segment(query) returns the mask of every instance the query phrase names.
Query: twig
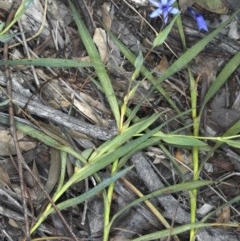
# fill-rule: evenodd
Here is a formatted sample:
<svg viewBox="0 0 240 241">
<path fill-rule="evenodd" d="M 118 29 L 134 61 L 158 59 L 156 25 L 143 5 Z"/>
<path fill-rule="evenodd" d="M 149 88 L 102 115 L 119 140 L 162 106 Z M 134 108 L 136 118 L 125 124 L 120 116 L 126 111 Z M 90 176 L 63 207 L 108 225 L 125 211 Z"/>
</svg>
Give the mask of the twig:
<svg viewBox="0 0 240 241">
<path fill-rule="evenodd" d="M 2 230 L 1 230 L 4 235 L 6 236 L 9 241 L 13 241 L 13 240 L 3 228 Z"/>
<path fill-rule="evenodd" d="M 86 3 L 85 0 L 76 0 L 75 2 L 77 6 L 80 10 L 83 17 L 85 21 L 89 31 L 92 36 L 94 32 L 94 30 L 96 27 L 93 20 Z"/>
<path fill-rule="evenodd" d="M 26 110 L 33 115 L 43 118 L 70 129 L 75 130 L 87 135 L 96 139 L 103 140 L 107 140 L 111 138 L 116 135 L 116 129 L 114 126 L 109 128 L 96 126 L 83 121 L 68 115 L 60 111 L 44 105 L 38 102 L 41 102 L 35 99 L 31 100 L 28 99 L 32 96 L 27 97 L 19 93 L 13 92 L 12 95 L 12 99 L 13 103 L 19 107 L 24 108 L 26 107 Z M 0 93 L 0 97 L 4 99 L 7 97 L 5 95 Z M 1 80 L 0 76 L 0 83 L 2 83 Z"/>
<path fill-rule="evenodd" d="M 22 25 L 21 21 L 18 21 L 18 25 L 21 33 L 23 45 L 25 49 L 28 59 L 31 59 L 30 53 L 28 48 L 28 44 L 27 44 L 25 36 Z M 38 77 L 36 73 L 35 68 L 32 64 L 31 66 L 30 66 L 34 77 L 35 83 L 38 89 L 40 88 L 40 85 Z"/>
<path fill-rule="evenodd" d="M 22 164 L 24 163 L 24 159 L 22 154 L 20 148 L 16 132 L 16 128 L 14 118 L 14 112 L 12 98 L 12 84 L 9 66 L 4 66 L 5 68 L 5 72 L 7 83 L 7 89 L 8 95 L 10 99 L 9 105 L 9 109 L 10 131 L 13 138 L 14 143 L 16 150 L 17 155 L 18 167 L 19 176 L 21 193 L 23 207 L 25 226 L 25 232 L 27 241 L 30 237 L 29 222 L 27 208 L 27 204 L 25 196 L 25 185 L 23 175 L 23 168 Z M 4 60 L 8 60 L 8 42 L 6 42 L 5 44 L 4 42 L 3 58 Z M 17 10 L 13 9 L 9 13 L 6 25 L 8 25 L 11 21 L 16 11 Z"/>
</svg>

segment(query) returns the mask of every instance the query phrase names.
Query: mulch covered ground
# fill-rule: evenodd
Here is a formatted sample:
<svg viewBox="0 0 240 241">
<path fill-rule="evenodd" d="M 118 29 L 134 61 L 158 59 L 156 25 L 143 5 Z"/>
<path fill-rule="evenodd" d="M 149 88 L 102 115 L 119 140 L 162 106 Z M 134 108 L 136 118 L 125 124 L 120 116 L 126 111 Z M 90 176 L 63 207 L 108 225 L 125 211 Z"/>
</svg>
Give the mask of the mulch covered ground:
<svg viewBox="0 0 240 241">
<path fill-rule="evenodd" d="M 14 114 L 19 122 L 37 128 L 62 143 L 70 143 L 76 151 L 81 152 L 90 147 L 95 148 L 116 135 L 114 119 L 105 97 L 93 81 L 98 78 L 93 68 L 51 67 L 42 67 L 18 65 L 0 69 L 0 115 L 1 119 L 0 130 L 0 239 L 9 241 L 26 240 L 26 216 L 30 228 L 35 222 L 37 217 L 42 213 L 49 201 L 39 187 L 38 182 L 43 185 L 50 196 L 56 189 L 60 172 L 60 153 L 42 142 L 19 131 L 16 133 L 23 159 L 36 178 L 32 177 L 24 163 L 23 177 L 19 176 L 19 160 L 8 123 L 9 103 L 6 98 L 8 77 L 12 80 L 12 96 Z M 165 27 L 161 17 L 149 18 L 150 13 L 156 9 L 146 0 L 75 0 L 76 6 L 99 51 L 111 80 L 116 95 L 121 101 L 127 93 L 130 79 L 135 69 L 111 40 L 105 28 L 113 32 L 136 56 L 141 52 L 145 58 L 144 65 L 158 78 L 184 51 L 178 30 L 174 26 L 163 44 L 153 49 L 152 45 L 157 33 Z M 0 38 L 1 58 L 7 58 L 4 50 L 8 44 L 8 59 L 47 58 L 75 59 L 88 62 L 89 57 L 80 38 L 67 1 L 56 0 L 46 1 L 34 0 L 29 6 L 19 22 L 13 25 L 9 33 L 13 35 L 6 41 Z M 207 152 L 201 151 L 198 157 L 204 166 L 200 176 L 201 180 L 216 180 L 218 184 L 198 189 L 197 219 L 200 220 L 212 212 L 206 222 L 233 223 L 240 223 L 240 149 L 224 144 L 207 157 Z M 124 177 L 145 195 L 164 187 L 178 183 L 183 180 L 169 159 L 174 159 L 186 180 L 192 180 L 192 156 L 191 149 L 165 145 L 152 146 L 130 156 L 125 166 L 135 166 Z M 137 114 L 141 118 L 149 116 L 154 113 L 163 113 L 151 128 L 162 124 L 164 133 L 178 131 L 184 135 L 191 135 L 190 93 L 187 69 L 183 69 L 167 79 L 162 85 L 181 112 L 186 112 L 187 119 L 173 118 L 178 114 L 157 91 L 152 92 L 143 102 L 142 99 L 151 88 L 151 84 L 140 75 L 133 81 L 141 83 L 129 105 L 132 109 L 140 103 L 141 107 Z M 63 218 L 55 213 L 50 215 L 30 237 L 34 240 L 52 240 L 45 237 L 56 237 L 55 240 L 103 240 L 103 197 L 97 194 L 86 202 L 61 211 Z M 221 70 L 233 56 L 240 51 L 240 16 L 238 16 L 219 34 L 207 46 L 189 65 L 196 80 L 197 78 L 198 104 L 200 108 L 208 88 Z M 201 121 L 200 135 L 209 137 L 220 136 L 240 119 L 240 69 L 239 67 L 205 108 Z M 188 49 L 213 31 L 235 11 L 240 8 L 240 1 L 228 0 L 222 2 L 218 9 L 213 10 L 194 1 L 179 1 Z M 157 219 L 147 205 L 141 203 L 125 211 L 116 219 L 111 228 L 110 237 L 111 241 L 130 240 L 164 229 L 164 225 Z M 190 219 L 189 196 L 187 190 L 174 194 L 168 193 L 151 199 L 152 204 L 157 208 L 173 227 L 189 223 Z M 200 229 L 197 235 L 197 241 L 234 241 L 240 240 L 240 227 L 226 227 L 220 226 Z M 116 182 L 111 211 L 112 216 L 136 198 L 136 194 L 125 181 L 121 180 Z M 95 183 L 94 178 L 90 178 L 73 186 L 61 197 L 61 201 L 77 196 L 94 187 Z M 0 20 L 5 23 L 21 1 L 0 0 Z M 186 9 L 186 2 L 204 16 L 209 32 L 199 31 L 196 22 Z M 71 177 L 77 161 L 70 155 L 68 158 L 66 178 Z M 158 240 L 188 240 L 188 233 L 184 232 L 177 236 Z M 110 176 L 110 167 L 98 172 L 102 180 Z M 23 211 L 21 188 L 24 188 L 27 211 Z M 226 202 L 227 206 L 213 212 Z M 208 141 L 209 146 L 214 146 L 214 142 Z M 174 17 L 170 14 L 169 21 Z M 23 36 L 17 33 L 24 32 Z"/>
</svg>

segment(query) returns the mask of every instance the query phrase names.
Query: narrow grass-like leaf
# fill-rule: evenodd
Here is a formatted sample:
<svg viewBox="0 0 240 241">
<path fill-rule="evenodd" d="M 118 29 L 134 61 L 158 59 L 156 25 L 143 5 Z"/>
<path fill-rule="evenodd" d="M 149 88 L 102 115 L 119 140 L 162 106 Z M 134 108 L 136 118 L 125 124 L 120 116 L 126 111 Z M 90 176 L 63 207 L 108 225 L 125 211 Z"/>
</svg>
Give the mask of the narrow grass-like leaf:
<svg viewBox="0 0 240 241">
<path fill-rule="evenodd" d="M 8 31 L 22 16 L 26 11 L 27 9 L 33 1 L 34 0 L 23 0 L 17 10 L 12 21 L 0 32 L 0 35 L 2 35 L 8 32 Z"/>
<path fill-rule="evenodd" d="M 73 207 L 83 202 L 91 197 L 96 195 L 100 192 L 106 187 L 117 180 L 121 177 L 125 175 L 132 167 L 128 167 L 128 168 L 116 173 L 111 177 L 103 181 L 95 187 L 79 196 L 74 198 L 69 199 L 66 201 L 62 202 L 57 205 L 57 207 L 61 210 L 71 207 Z M 51 210 L 54 211 L 54 209 Z"/>
<path fill-rule="evenodd" d="M 212 147 L 211 151 L 209 151 L 207 155 L 201 163 L 199 170 L 199 174 L 200 173 L 204 166 L 204 165 L 213 154 L 216 150 L 224 144 L 224 137 L 227 137 L 236 135 L 240 133 L 240 121 L 238 121 L 223 134 L 222 139 L 220 138 L 219 137 L 215 145 L 213 146 L 215 147 Z"/>
<path fill-rule="evenodd" d="M 240 121 L 238 121 L 230 127 L 223 135 L 223 137 L 227 137 L 236 135 L 240 133 Z"/>
<path fill-rule="evenodd" d="M 225 143 L 231 146 L 236 148 L 240 148 L 240 140 L 236 141 L 238 140 L 227 140 L 223 142 L 225 142 Z"/>
<path fill-rule="evenodd" d="M 225 22 L 220 25 L 217 29 L 198 42 L 184 53 L 184 54 L 171 65 L 157 80 L 153 77 L 151 72 L 150 72 L 143 66 L 142 65 L 141 72 L 151 83 L 154 87 L 154 88 L 158 90 L 169 103 L 173 109 L 174 109 L 178 112 L 176 113 L 181 113 L 181 112 L 172 100 L 169 95 L 159 84 L 164 81 L 175 73 L 179 71 L 183 68 L 186 67 L 189 62 L 198 55 L 215 36 L 228 24 L 229 24 L 236 15 L 240 10 L 238 10 Z M 110 32 L 109 33 L 109 34 L 114 43 L 129 61 L 132 65 L 134 65 L 136 58 L 134 54 L 119 40 Z M 152 90 L 148 92 L 150 93 L 155 89 L 150 89 Z"/>
<path fill-rule="evenodd" d="M 55 148 L 59 150 L 67 152 L 67 153 L 72 155 L 82 162 L 85 163 L 86 161 L 81 154 L 75 151 L 74 149 L 59 142 L 47 135 L 42 132 L 21 123 L 17 123 L 16 126 L 17 128 L 25 134 L 37 139 L 43 143 L 47 145 Z"/>
<path fill-rule="evenodd" d="M 95 70 L 103 89 L 112 111 L 116 121 L 117 125 L 118 126 L 119 126 L 120 120 L 120 113 L 116 97 L 112 86 L 111 81 L 108 75 L 103 62 L 90 34 L 80 16 L 78 12 L 70 0 L 68 0 L 73 16 L 74 19 L 78 28 L 78 31 L 82 41 L 92 62 L 94 65 Z"/>
<path fill-rule="evenodd" d="M 228 206 L 229 207 L 233 204 L 238 202 L 239 204 L 240 200 L 240 195 L 236 196 L 238 197 L 235 197 L 232 199 L 228 201 L 222 205 L 216 208 L 216 209 L 209 213 L 201 219 L 202 224 L 204 222 L 214 215 L 220 211 L 222 211 L 224 207 Z"/>
<path fill-rule="evenodd" d="M 158 84 L 162 82 L 168 78 L 172 75 L 179 71 L 183 68 L 186 67 L 189 62 L 199 54 L 214 37 L 219 33 L 220 33 L 223 28 L 232 21 L 238 12 L 240 12 L 240 9 L 234 13 L 228 20 L 224 22 L 215 30 L 204 38 L 199 41 L 189 49 L 178 59 L 157 79 L 157 83 L 155 84 Z"/>
<path fill-rule="evenodd" d="M 133 150 L 126 155 L 122 158 L 119 160 L 118 169 L 122 167 L 123 167 L 124 164 L 130 159 L 133 154 L 139 151 L 141 151 L 148 147 L 151 147 L 155 145 L 159 145 L 160 141 L 161 143 L 161 138 L 157 137 L 152 137 L 148 139 L 144 142 L 138 145 L 138 147 Z"/>
<path fill-rule="evenodd" d="M 179 234 L 193 229 L 197 229 L 205 227 L 216 226 L 223 226 L 224 224 L 214 223 L 196 223 L 192 224 L 188 224 L 173 228 L 171 228 L 156 232 L 150 234 L 144 235 L 138 238 L 132 239 L 132 241 L 144 241 L 157 240 L 161 238 L 167 237 Z M 232 227 L 236 227 L 239 225 L 235 224 L 226 224 L 225 225 L 226 226 Z"/>
<path fill-rule="evenodd" d="M 163 44 L 169 34 L 175 22 L 179 16 L 179 14 L 177 14 L 165 28 L 160 32 L 158 34 L 154 40 L 153 43 L 153 47 L 156 47 L 162 44 L 162 42 Z"/>
<path fill-rule="evenodd" d="M 11 34 L 5 33 L 7 34 L 0 35 L 0 42 L 4 43 L 8 42 L 13 38 L 18 35 L 21 35 L 21 33 Z"/>
<path fill-rule="evenodd" d="M 68 181 L 56 195 L 53 199 L 55 201 L 71 186 L 76 183 L 90 176 L 109 165 L 116 160 L 126 155 L 130 152 L 134 152 L 134 150 L 137 150 L 138 146 L 145 142 L 159 130 L 159 127 L 156 128 L 137 138 L 128 142 L 124 145 L 115 150 L 112 150 L 112 152 L 102 155 L 97 158 L 94 159 L 94 161 L 85 164 L 82 168 L 78 169 Z"/>
<path fill-rule="evenodd" d="M 137 72 L 140 72 L 140 70 L 142 66 L 144 61 L 142 51 L 140 50 L 138 55 L 134 64 L 134 66 Z"/>
<path fill-rule="evenodd" d="M 165 142 L 169 144 L 176 145 L 186 146 L 191 147 L 195 146 L 202 147 L 207 147 L 207 145 L 206 143 L 195 138 L 196 137 L 181 135 L 177 135 L 165 134 L 161 132 L 157 132 L 155 136 L 159 136 Z"/>
<path fill-rule="evenodd" d="M 223 137 L 216 138 L 218 139 L 217 142 L 213 148 L 213 152 L 214 151 L 218 148 L 223 144 L 225 140 L 227 140 L 226 138 L 235 136 L 239 134 L 240 132 L 240 121 L 238 121 L 230 127 L 222 136 Z"/>
<path fill-rule="evenodd" d="M 218 91 L 222 86 L 228 79 L 233 72 L 239 67 L 240 63 L 240 53 L 237 53 L 224 67 L 218 75 L 216 79 L 215 79 L 205 95 L 203 103 L 201 108 L 203 109 L 207 103 Z"/>
<path fill-rule="evenodd" d="M 151 72 L 143 65 L 141 68 L 141 72 L 144 77 L 149 80 L 152 85 L 153 85 L 155 89 L 159 91 L 161 95 L 165 98 L 173 109 L 175 109 L 178 114 L 181 113 L 181 112 L 176 105 L 169 95 L 164 89 L 162 86 L 156 83 L 157 82 L 156 78 L 154 78 Z M 114 43 L 119 49 L 122 53 L 128 60 L 132 65 L 134 65 L 136 60 L 136 56 L 128 49 L 128 47 L 123 44 L 120 40 L 115 37 L 113 33 L 109 32 L 108 33 Z M 152 90 L 145 96 L 147 100 L 149 94 L 154 90 Z"/>
<path fill-rule="evenodd" d="M 90 160 L 94 160 L 99 157 L 106 153 L 106 152 L 113 151 L 124 144 L 125 143 L 130 140 L 133 136 L 138 134 L 145 130 L 155 121 L 159 118 L 159 115 L 155 114 L 150 117 L 142 120 L 135 124 L 134 124 L 122 132 L 113 139 L 108 141 L 104 143 L 91 155 Z"/>
<path fill-rule="evenodd" d="M 198 181 L 186 182 L 178 184 L 177 184 L 167 187 L 162 188 L 149 194 L 135 200 L 131 203 L 122 209 L 118 213 L 113 216 L 111 223 L 113 223 L 116 218 L 122 213 L 128 209 L 146 200 L 153 198 L 157 196 L 174 193 L 185 190 L 191 190 L 195 188 L 200 188 L 200 187 L 213 184 L 213 181 L 209 181 L 208 180 L 204 181 Z"/>
<path fill-rule="evenodd" d="M 183 47 L 184 51 L 187 47 L 186 44 L 186 40 L 185 36 L 184 29 L 182 21 L 182 15 L 181 15 L 177 18 L 176 23 L 179 33 Z"/>
<path fill-rule="evenodd" d="M 83 202 L 91 197 L 96 195 L 113 182 L 114 182 L 121 177 L 127 173 L 131 168 L 132 167 L 129 167 L 117 173 L 113 176 L 103 181 L 95 187 L 81 195 L 77 197 L 69 199 L 65 201 L 58 204 L 57 207 L 60 210 L 75 206 Z M 30 231 L 32 234 L 39 226 L 47 217 L 47 216 L 56 211 L 52 208 L 50 208 L 41 215 L 40 216 L 38 220 L 35 224 Z"/>
<path fill-rule="evenodd" d="M 17 129 L 21 131 L 27 135 L 31 136 L 31 137 L 35 138 L 48 146 L 52 147 L 57 149 L 68 153 L 75 157 L 77 159 L 84 163 L 86 163 L 86 161 L 82 155 L 69 146 L 67 146 L 59 142 L 51 137 L 36 129 L 26 124 L 21 123 L 16 120 L 16 125 Z M 9 122 L 9 119 L 10 118 L 1 116 L 0 118 L 0 122 L 6 124 L 10 123 Z"/>
<path fill-rule="evenodd" d="M 31 65 L 35 66 L 52 67 L 67 67 L 65 68 L 72 67 L 77 67 L 81 68 L 92 67 L 95 65 L 93 63 L 85 61 L 74 60 L 68 59 L 64 59 L 46 58 L 41 58 L 37 59 L 28 59 L 14 60 L 0 61 L 0 66 L 5 65 L 15 66 L 18 65 Z"/>
<path fill-rule="evenodd" d="M 56 191 L 56 192 L 61 189 L 64 183 L 66 170 L 67 166 L 67 153 L 62 151 L 60 151 L 61 164 L 61 168 L 59 180 L 58 185 Z"/>
</svg>

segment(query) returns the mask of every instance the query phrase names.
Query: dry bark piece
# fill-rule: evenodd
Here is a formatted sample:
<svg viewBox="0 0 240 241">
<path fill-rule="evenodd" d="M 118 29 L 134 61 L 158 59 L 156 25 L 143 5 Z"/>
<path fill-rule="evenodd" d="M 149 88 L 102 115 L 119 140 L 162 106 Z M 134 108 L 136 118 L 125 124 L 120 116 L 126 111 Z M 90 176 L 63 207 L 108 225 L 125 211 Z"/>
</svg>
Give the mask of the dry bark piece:
<svg viewBox="0 0 240 241">
<path fill-rule="evenodd" d="M 226 105 L 226 91 L 224 88 L 221 92 L 220 90 L 219 92 L 213 99 L 211 107 L 212 109 L 212 113 L 211 117 L 214 122 L 218 124 L 219 128 L 220 126 L 222 132 L 227 129 L 239 120 L 240 120 L 240 114 L 238 110 L 230 109 L 225 107 Z"/>
<path fill-rule="evenodd" d="M 14 74 L 12 75 L 13 89 L 13 101 L 15 105 L 25 109 L 26 106 L 27 111 L 33 115 L 43 118 L 47 120 L 51 121 L 56 124 L 59 124 L 65 127 L 79 132 L 83 134 L 83 135 L 87 135 L 94 138 L 102 140 L 107 140 L 111 138 L 116 135 L 117 131 L 116 132 L 116 127 L 111 124 L 107 127 L 102 127 L 94 125 L 89 124 L 83 121 L 73 117 L 69 116 L 69 115 L 42 104 L 40 100 L 35 96 L 33 97 L 31 92 L 27 89 L 23 88 L 23 86 L 19 83 L 19 79 L 23 79 L 21 77 Z M 0 70 L 0 85 L 6 86 L 6 80 L 3 73 L 2 76 Z M 1 92 L 0 90 L 0 99 L 4 100 L 7 98 L 3 87 Z"/>
<path fill-rule="evenodd" d="M 34 100 L 29 101 L 29 99 L 14 92 L 13 93 L 13 103 L 18 106 L 24 109 L 27 105 L 27 111 L 28 111 L 32 114 L 50 121 L 54 122 L 55 124 L 59 124 L 67 128 L 78 131 L 81 133 L 97 139 L 103 140 L 107 140 L 114 136 L 116 134 L 116 130 L 115 127 L 105 128 L 107 127 L 100 127 L 93 125 L 87 123 L 76 118 L 70 116 L 62 112 L 46 106 L 42 104 L 38 101 Z M 0 98 L 5 98 L 5 96 L 0 94 Z"/>
<path fill-rule="evenodd" d="M 148 187 L 152 191 L 164 187 L 163 184 L 159 178 L 154 172 L 144 156 L 143 153 L 137 153 L 132 157 L 131 161 L 135 164 L 138 174 Z M 240 234 L 231 232 L 231 231 L 210 227 L 212 228 L 203 228 L 199 230 L 196 236 L 198 241 L 214 240 L 215 241 L 234 241 L 240 239 Z M 176 222 L 185 223 L 189 221 L 190 214 L 186 211 L 179 207 L 177 211 L 177 215 L 171 214 L 173 215 L 169 217 L 172 212 L 171 210 L 170 213 L 165 210 L 164 215 L 172 220 L 174 218 Z M 170 208 L 172 211 L 178 205 L 179 206 L 178 202 L 170 195 L 164 195 L 171 198 L 166 198 L 166 199 L 159 197 L 158 199 L 162 206 L 166 208 Z M 181 211 L 184 214 L 179 215 Z"/>
<path fill-rule="evenodd" d="M 141 235 L 143 230 L 149 230 L 153 229 L 158 230 L 162 227 L 161 226 L 159 222 L 156 218 L 144 205 L 140 204 L 135 207 L 131 212 L 131 210 L 127 210 L 119 217 L 118 218 L 113 225 L 112 229 L 113 231 L 115 226 L 117 229 L 120 225 L 121 229 L 122 230 L 114 232 L 114 237 L 116 236 L 120 236 L 124 239 L 129 238 L 133 238 L 137 233 Z M 125 187 L 122 183 L 123 182 L 118 181 L 115 186 L 115 190 L 118 195 L 117 200 L 119 207 L 120 210 L 130 203 L 130 202 L 135 200 L 136 196 L 131 192 L 127 189 Z M 155 205 L 154 200 L 151 200 Z"/>
<path fill-rule="evenodd" d="M 131 162 L 135 165 L 136 170 L 139 176 L 151 192 L 159 189 L 164 187 L 164 185 L 152 168 L 145 157 L 144 157 L 143 153 L 137 153 L 131 158 Z M 161 205 L 164 209 L 164 216 L 179 223 L 188 223 L 190 219 L 189 218 L 189 214 L 183 209 L 182 208 L 177 200 L 171 195 L 165 195 L 163 196 L 157 197 L 158 200 Z"/>
<path fill-rule="evenodd" d="M 165 186 L 160 179 L 156 174 L 149 163 L 148 162 L 144 155 L 141 152 L 136 154 L 131 158 L 131 162 L 134 164 L 136 169 L 139 176 L 148 188 L 150 191 L 154 191 L 158 189 L 162 188 Z M 171 220 L 182 224 L 189 223 L 190 221 L 190 214 L 182 208 L 177 200 L 171 195 L 165 195 L 163 196 L 157 197 L 157 199 L 161 205 L 165 210 L 164 209 L 163 215 Z M 201 238 L 203 235 L 205 239 L 201 239 L 204 240 L 211 240 L 211 237 L 208 232 L 206 232 L 205 228 L 203 228 L 198 231 L 198 236 Z"/>
<path fill-rule="evenodd" d="M 104 207 L 103 200 L 100 199 L 96 197 L 97 198 L 93 198 L 89 203 L 89 207 L 91 207 L 88 211 L 87 216 L 88 216 L 90 232 L 92 236 L 98 235 L 102 233 L 103 227 L 103 213 Z"/>
</svg>

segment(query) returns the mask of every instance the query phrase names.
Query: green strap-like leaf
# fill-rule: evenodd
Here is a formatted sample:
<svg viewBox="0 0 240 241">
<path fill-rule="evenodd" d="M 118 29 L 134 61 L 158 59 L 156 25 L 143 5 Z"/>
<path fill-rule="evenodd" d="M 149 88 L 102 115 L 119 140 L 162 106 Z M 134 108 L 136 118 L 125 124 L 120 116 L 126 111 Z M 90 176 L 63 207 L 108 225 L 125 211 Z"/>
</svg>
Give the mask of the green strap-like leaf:
<svg viewBox="0 0 240 241">
<path fill-rule="evenodd" d="M 93 63 L 85 61 L 73 60 L 69 59 L 65 59 L 47 58 L 41 58 L 37 59 L 26 59 L 16 60 L 0 61 L 0 66 L 5 65 L 9 65 L 13 66 L 20 65 L 31 65 L 35 66 L 52 67 L 79 67 L 81 68 L 92 67 L 94 66 Z"/>
<path fill-rule="evenodd" d="M 94 43 L 90 34 L 76 9 L 70 0 L 68 0 L 75 21 L 77 25 L 79 34 L 84 45 L 91 60 L 91 61 L 94 65 L 95 70 L 100 81 L 105 95 L 108 101 L 118 126 L 119 126 L 120 120 L 120 113 L 116 97 L 112 86 L 111 81 L 108 75 L 103 62 L 102 61 L 99 53 Z"/>
<path fill-rule="evenodd" d="M 202 110 L 204 107 L 207 103 L 217 92 L 228 79 L 233 72 L 239 67 L 240 63 L 240 53 L 237 53 L 224 67 L 218 75 L 216 79 L 214 80 L 212 84 L 208 90 L 206 94 L 202 105 Z"/>
<path fill-rule="evenodd" d="M 214 31 L 210 34 L 206 36 L 206 37 L 199 41 L 189 49 L 178 59 L 159 77 L 156 84 L 162 82 L 171 76 L 175 73 L 179 71 L 183 68 L 187 66 L 187 64 L 199 54 L 214 37 L 222 31 L 222 29 L 232 21 L 236 15 L 236 14 L 240 12 L 240 9 L 234 13 L 228 20 L 223 23 Z"/>
<path fill-rule="evenodd" d="M 164 44 L 164 42 L 169 34 L 175 22 L 179 16 L 179 14 L 175 16 L 172 20 L 163 30 L 164 31 L 159 32 L 157 36 L 154 40 L 153 43 L 153 47 L 155 47 L 161 45 L 163 42 Z"/>
</svg>

